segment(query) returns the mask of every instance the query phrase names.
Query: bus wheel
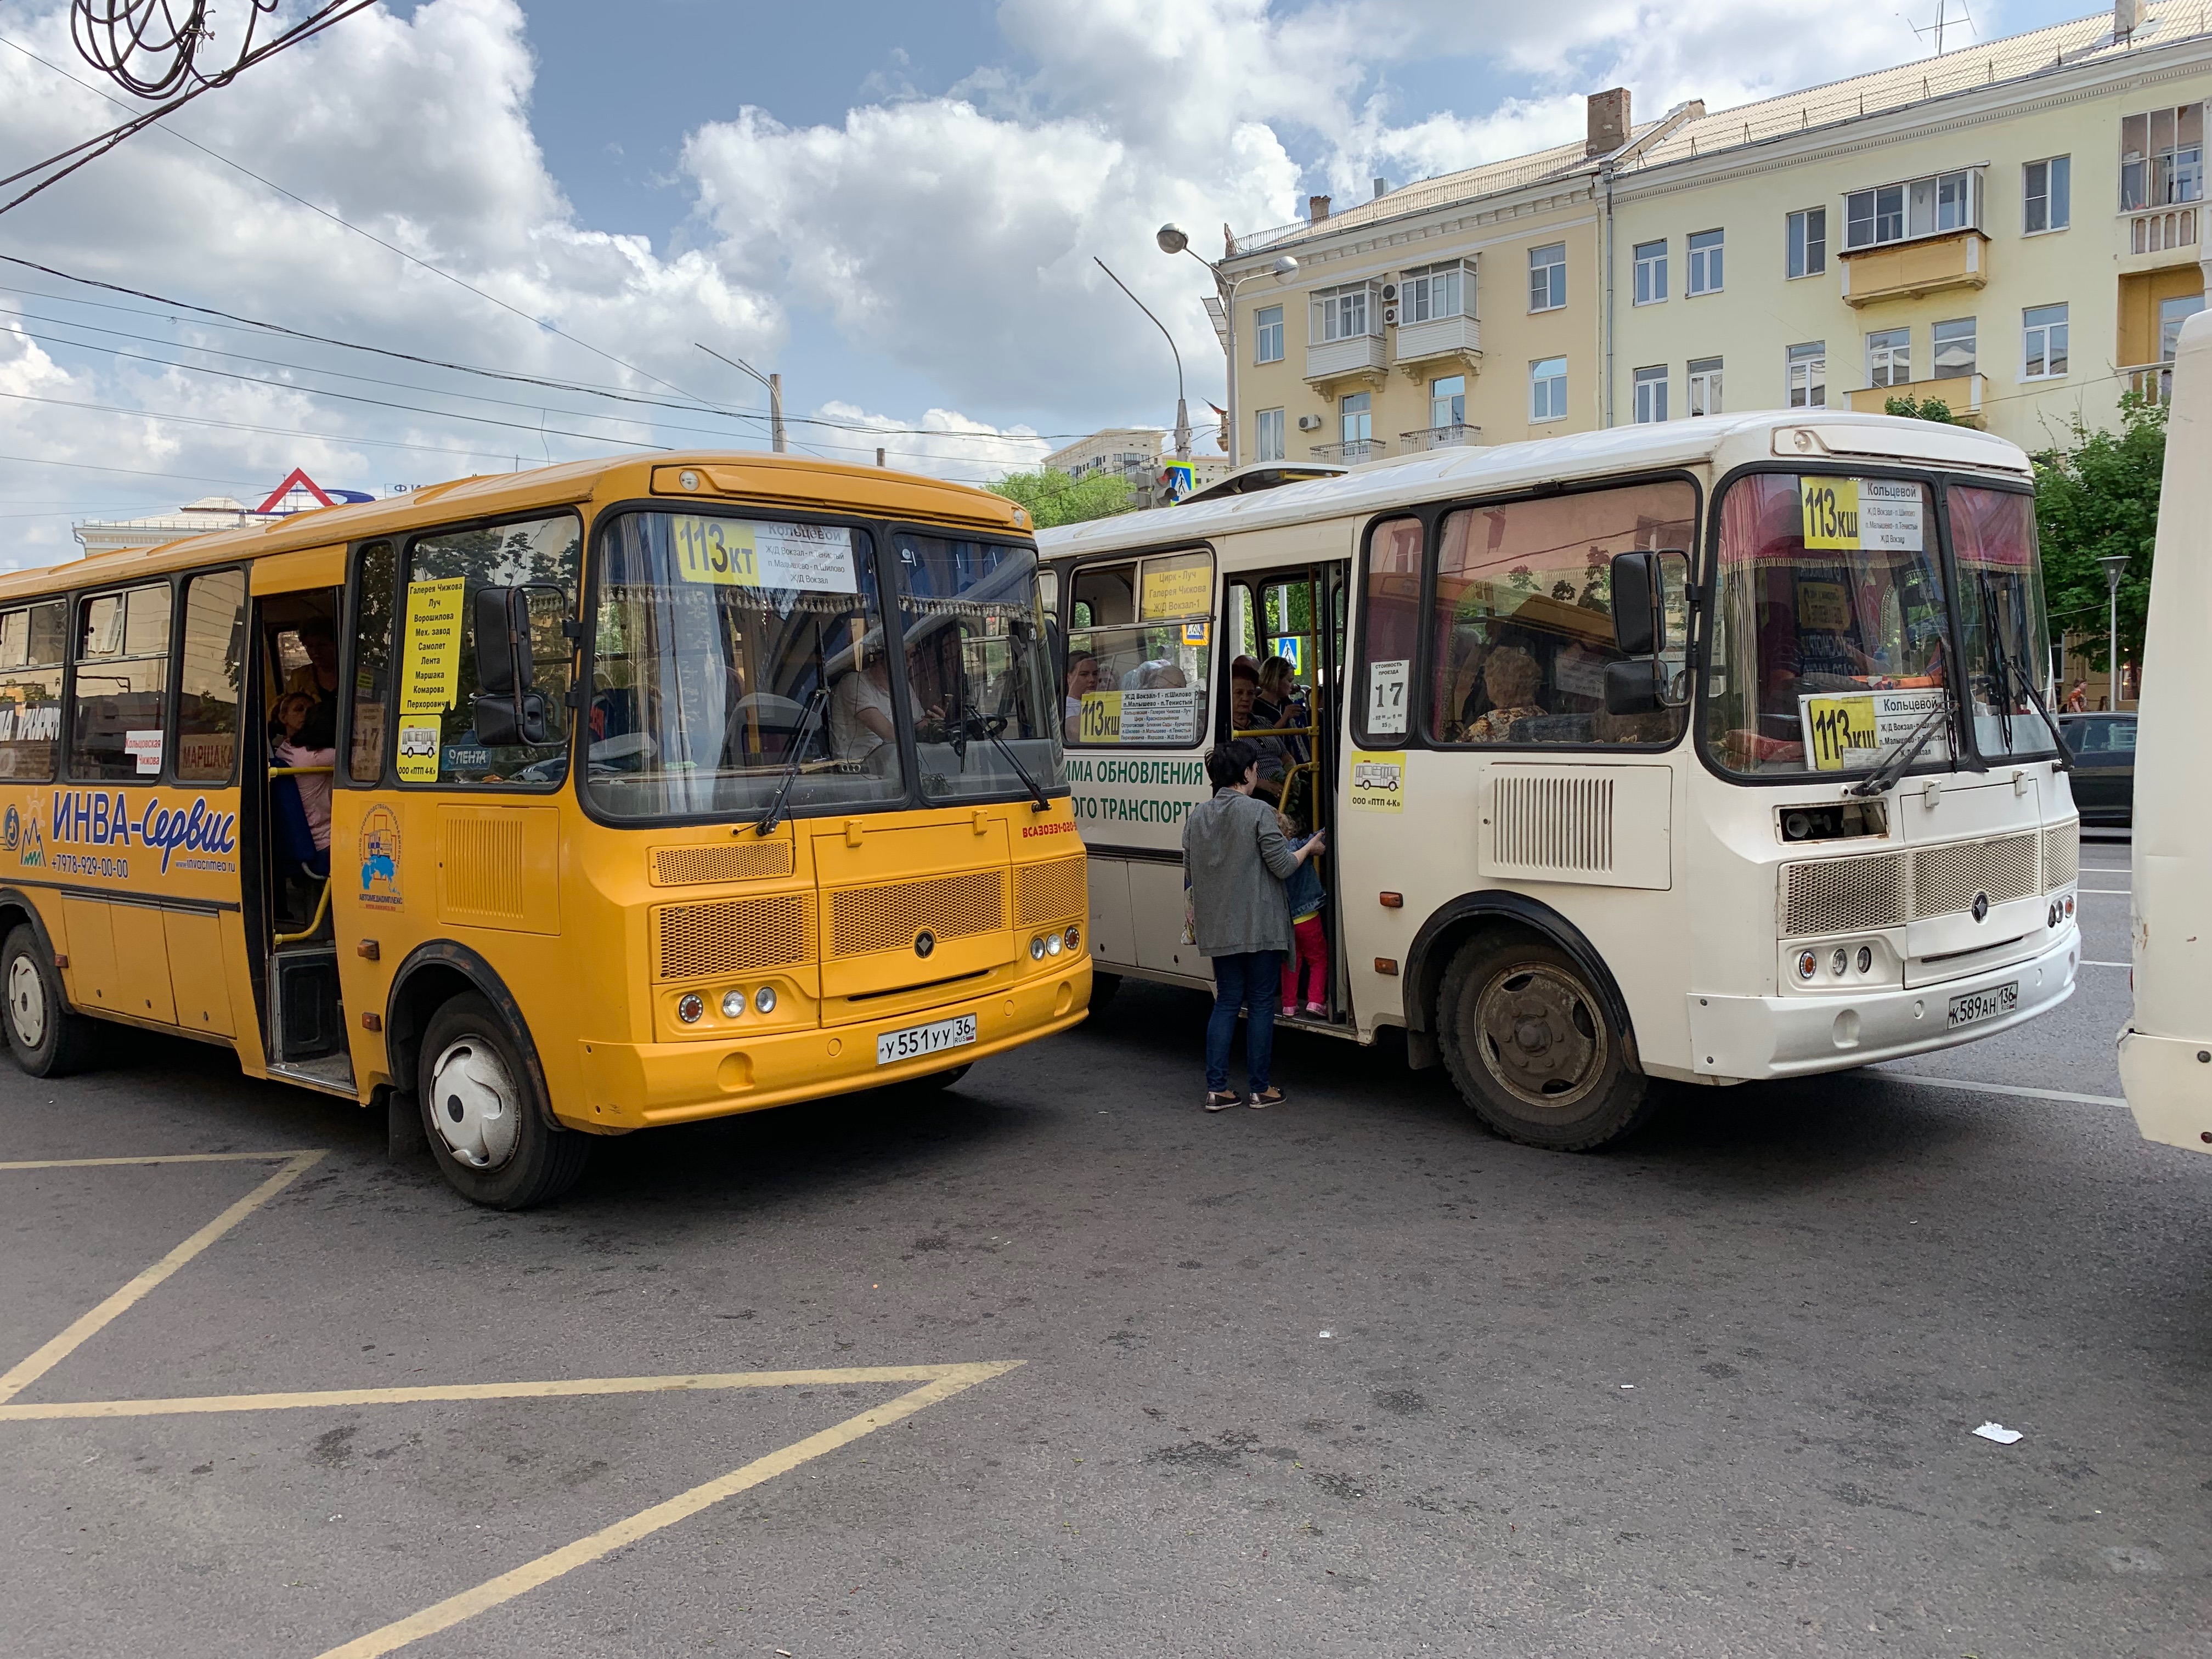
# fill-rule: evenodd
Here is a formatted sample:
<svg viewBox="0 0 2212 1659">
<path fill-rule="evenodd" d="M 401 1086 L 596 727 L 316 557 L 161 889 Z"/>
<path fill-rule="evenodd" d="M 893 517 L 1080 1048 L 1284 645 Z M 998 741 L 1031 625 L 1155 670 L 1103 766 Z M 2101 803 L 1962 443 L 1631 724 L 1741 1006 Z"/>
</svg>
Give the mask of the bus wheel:
<svg viewBox="0 0 2212 1659">
<path fill-rule="evenodd" d="M 418 1090 L 428 1139 L 442 1174 L 465 1198 L 490 1207 L 516 1211 L 548 1201 L 569 1188 L 583 1171 L 591 1148 L 582 1133 L 551 1127 L 504 1022 L 483 997 L 465 994 L 445 1002 L 431 1018 L 424 1033 L 418 1065 Z"/>
<path fill-rule="evenodd" d="M 941 1092 L 951 1088 L 966 1075 L 972 1067 L 972 1063 L 903 1080 L 897 1087 L 919 1094 Z"/>
<path fill-rule="evenodd" d="M 1448 969 L 1439 994 L 1437 1025 L 1442 1056 L 1462 1096 L 1486 1126 L 1508 1139 L 1552 1150 L 1578 1151 L 1597 1147 L 1628 1132 L 1641 1121 L 1651 1106 L 1649 1081 L 1626 1057 L 1624 1038 L 1583 972 L 1564 951 L 1522 933 L 1495 933 L 1479 936 L 1461 948 Z"/>
<path fill-rule="evenodd" d="M 94 1022 L 70 1009 L 58 971 L 28 923 L 11 929 L 0 950 L 0 991 L 6 998 L 5 1022 L 9 1049 L 21 1069 L 37 1078 L 58 1077 L 82 1070 L 90 1063 L 95 1036 Z"/>
</svg>

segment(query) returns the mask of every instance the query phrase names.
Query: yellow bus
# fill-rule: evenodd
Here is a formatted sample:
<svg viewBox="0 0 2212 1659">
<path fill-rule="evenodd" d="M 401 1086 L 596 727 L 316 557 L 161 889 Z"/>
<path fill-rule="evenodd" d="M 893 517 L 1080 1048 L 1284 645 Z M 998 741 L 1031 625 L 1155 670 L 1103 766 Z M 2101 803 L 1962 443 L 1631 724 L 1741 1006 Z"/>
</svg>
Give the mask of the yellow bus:
<svg viewBox="0 0 2212 1659">
<path fill-rule="evenodd" d="M 943 1085 L 977 1059 L 1079 1022 L 1090 995 L 1085 865 L 1062 767 L 1058 696 L 1027 514 L 1000 496 L 923 478 L 779 456 L 702 454 L 582 463 L 452 483 L 0 579 L 0 1021 L 16 1062 L 42 1078 L 88 1065 L 103 1019 L 229 1046 L 246 1072 L 386 1107 L 396 1139 L 421 1126 L 447 1179 L 472 1201 L 513 1209 L 550 1199 L 580 1174 L 592 1139 L 890 1084 Z"/>
</svg>

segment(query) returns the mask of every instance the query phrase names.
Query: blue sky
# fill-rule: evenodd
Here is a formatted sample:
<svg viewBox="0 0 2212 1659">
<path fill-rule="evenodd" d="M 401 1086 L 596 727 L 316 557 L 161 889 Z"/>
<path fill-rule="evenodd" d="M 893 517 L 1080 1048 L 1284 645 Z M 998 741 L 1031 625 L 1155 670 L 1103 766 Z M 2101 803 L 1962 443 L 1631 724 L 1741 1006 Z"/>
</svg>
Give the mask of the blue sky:
<svg viewBox="0 0 2212 1659">
<path fill-rule="evenodd" d="M 757 408 L 758 391 L 694 343 L 780 370 L 809 447 L 974 479 L 1033 462 L 1059 434 L 1171 419 L 1175 386 L 1164 342 L 1090 262 L 1108 259 L 1176 332 L 1194 402 L 1222 397 L 1222 362 L 1200 305 L 1204 273 L 1153 249 L 1151 229 L 1172 216 L 1211 247 L 1215 229 L 1285 222 L 1311 191 L 1363 195 L 1371 173 L 1401 182 L 1579 135 L 1584 93 L 1625 83 L 1646 113 L 1693 95 L 1714 107 L 1928 54 L 1904 15 L 1844 0 L 1706 0 L 1694 9 L 1619 0 L 1553 11 L 1496 0 L 976 0 L 795 7 L 693 0 L 428 0 L 377 9 L 206 100 L 0 222 L 0 252 L 320 333 L 510 370 Z M 0 445 L 0 557 L 27 563 L 67 555 L 69 514 L 149 509 L 307 466 L 334 483 L 373 487 L 658 442 L 754 447 L 758 425 L 706 414 L 614 418 L 587 394 L 544 394 L 178 318 L 94 310 L 87 291 L 36 278 L 1 296 Z M 114 118 L 104 104 L 16 52 L 0 51 L 0 153 L 28 158 L 72 143 Z M 78 75 L 60 0 L 0 0 L 0 37 Z M 1979 30 L 2010 34 L 2090 9 L 2019 0 L 1974 9 Z M 415 256 L 413 264 L 210 157 L 210 150 Z"/>
</svg>

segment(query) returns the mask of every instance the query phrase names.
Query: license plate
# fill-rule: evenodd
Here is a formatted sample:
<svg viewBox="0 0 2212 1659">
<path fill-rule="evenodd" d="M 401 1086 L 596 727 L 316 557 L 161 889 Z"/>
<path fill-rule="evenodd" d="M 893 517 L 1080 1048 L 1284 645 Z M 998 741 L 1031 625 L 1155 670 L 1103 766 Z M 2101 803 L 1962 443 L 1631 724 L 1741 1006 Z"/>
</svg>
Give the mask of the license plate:
<svg viewBox="0 0 2212 1659">
<path fill-rule="evenodd" d="M 2000 986 L 1951 998 L 1948 1006 L 1948 1026 L 1954 1029 L 2013 1012 L 2016 1008 L 2019 998 L 2019 981 L 2012 981 Z"/>
<path fill-rule="evenodd" d="M 971 1014 L 932 1024 L 879 1034 L 878 1040 L 878 1065 L 885 1065 L 974 1043 L 976 1040 L 976 1017 Z"/>
</svg>

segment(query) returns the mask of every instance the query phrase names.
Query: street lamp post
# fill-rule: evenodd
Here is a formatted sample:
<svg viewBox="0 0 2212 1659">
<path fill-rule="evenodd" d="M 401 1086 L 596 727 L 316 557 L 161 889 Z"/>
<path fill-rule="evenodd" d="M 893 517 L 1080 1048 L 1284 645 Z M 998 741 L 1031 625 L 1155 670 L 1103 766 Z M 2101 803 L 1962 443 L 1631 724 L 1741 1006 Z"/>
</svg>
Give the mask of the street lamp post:
<svg viewBox="0 0 2212 1659">
<path fill-rule="evenodd" d="M 2098 561 L 2105 571 L 2108 585 L 2108 681 L 2110 688 L 2109 707 L 2115 712 L 2118 710 L 2120 701 L 2120 674 L 2117 641 L 2117 593 L 2130 562 L 2129 556 L 2103 556 Z"/>
<path fill-rule="evenodd" d="M 1164 253 L 1188 252 L 1213 274 L 1224 308 L 1230 420 L 1230 461 L 1232 471 L 1239 463 L 1241 428 L 1237 410 L 1237 361 L 1234 307 L 1237 290 L 1243 283 L 1258 275 L 1271 275 L 1280 280 L 1297 273 L 1298 262 L 1289 255 L 1279 256 L 1265 271 L 1253 270 L 1234 278 L 1227 277 L 1218 264 L 1207 260 L 1190 247 L 1188 234 L 1172 222 L 1164 224 L 1156 234 L 1157 244 Z"/>
<path fill-rule="evenodd" d="M 1189 460 L 1191 434 L 1188 415 L 1180 355 L 1171 334 L 1150 310 L 1103 262 L 1094 256 L 1094 261 L 1159 329 L 1170 344 L 1177 373 L 1178 390 L 1175 436 L 1177 459 L 1186 463 Z"/>
</svg>

